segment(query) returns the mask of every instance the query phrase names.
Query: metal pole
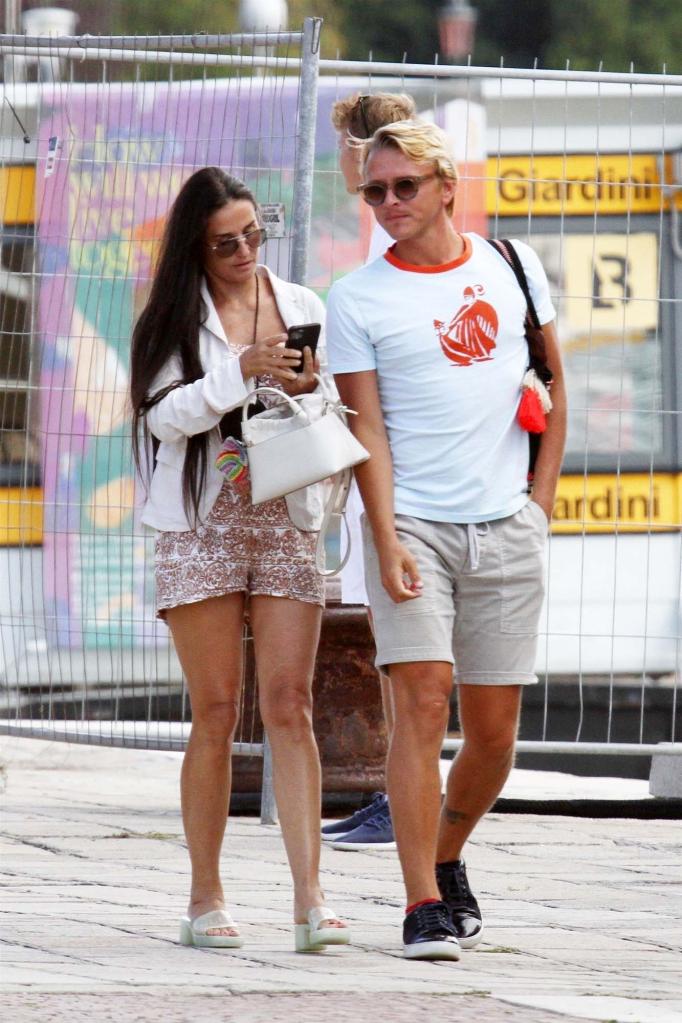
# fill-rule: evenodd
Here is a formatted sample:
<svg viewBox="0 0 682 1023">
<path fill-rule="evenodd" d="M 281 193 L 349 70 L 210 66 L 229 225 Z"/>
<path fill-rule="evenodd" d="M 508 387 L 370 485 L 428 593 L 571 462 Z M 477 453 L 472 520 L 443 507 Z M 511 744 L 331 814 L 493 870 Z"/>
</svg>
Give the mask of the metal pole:
<svg viewBox="0 0 682 1023">
<path fill-rule="evenodd" d="M 553 753 L 587 755 L 592 754 L 606 755 L 651 756 L 655 755 L 676 756 L 682 755 L 682 743 L 631 743 L 537 740 L 520 740 L 515 744 L 518 753 Z M 463 739 L 445 739 L 442 745 L 444 751 L 456 752 L 463 744 Z"/>
<path fill-rule="evenodd" d="M 21 0 L 5 0 L 5 32 L 9 35 L 18 35 L 20 31 Z"/>
<path fill-rule="evenodd" d="M 5 0 L 4 7 L 4 20 L 5 32 L 13 36 L 20 34 L 20 12 L 21 0 Z M 21 79 L 25 66 L 20 57 L 7 54 L 2 61 L 4 82 L 8 84 L 17 82 Z"/>
<path fill-rule="evenodd" d="M 6 36 L 0 36 L 0 54 L 42 57 L 57 57 L 81 62 L 86 60 L 128 62 L 146 62 L 157 64 L 208 67 L 262 67 L 296 71 L 301 63 L 299 59 L 251 56 L 244 54 L 205 53 L 180 50 L 165 52 L 142 47 L 135 49 L 116 49 L 92 45 L 82 46 L 63 46 L 58 37 L 49 37 L 47 45 L 37 45 L 19 42 L 8 43 Z"/>
<path fill-rule="evenodd" d="M 16 38 L 3 40 L 3 42 L 20 44 L 23 40 L 28 46 L 50 47 L 57 37 L 61 46 L 72 46 L 97 48 L 100 52 L 104 48 L 152 48 L 171 47 L 175 50 L 186 48 L 197 49 L 251 46 L 274 46 L 290 44 L 300 44 L 303 37 L 302 32 L 289 32 L 283 31 L 218 34 L 199 33 L 195 34 L 141 35 L 64 35 L 53 37 L 22 35 L 18 27 L 14 31 L 5 33 Z M 5 0 L 6 4 L 19 3 L 21 0 Z"/>
<path fill-rule="evenodd" d="M 0 735 L 43 739 L 102 746 L 183 750 L 187 742 L 191 725 L 187 722 L 149 722 L 143 728 L 138 721 L 116 721 L 107 735 L 92 730 L 93 722 L 82 720 L 54 721 L 43 719 L 0 719 Z M 682 742 L 631 743 L 537 740 L 519 740 L 516 745 L 517 752 L 550 754 L 651 756 L 682 757 Z M 253 757 L 264 756 L 263 792 L 261 806 L 270 806 L 268 823 L 274 823 L 278 819 L 272 790 L 272 764 L 270 747 L 266 737 L 263 743 L 236 742 L 233 746 L 233 754 Z M 463 739 L 445 739 L 442 746 L 443 751 L 456 752 L 463 744 Z"/>
<path fill-rule="evenodd" d="M 68 720 L 30 719 L 0 719 L 0 735 L 103 746 L 153 749 L 172 751 L 183 751 L 186 747 L 191 728 L 190 722 L 150 721 L 146 722 L 124 721 L 112 722 L 107 734 L 92 730 L 97 722 L 73 719 Z M 232 754 L 253 757 L 263 756 L 262 743 L 250 742 L 234 742 Z"/>
<path fill-rule="evenodd" d="M 267 734 L 263 735 L 263 767 L 261 801 L 261 824 L 273 825 L 278 823 L 278 812 L 274 793 L 272 752 Z"/>
<path fill-rule="evenodd" d="M 335 76 L 344 75 L 388 75 L 403 81 L 407 73 L 416 80 L 422 78 L 430 82 L 434 79 L 462 79 L 485 78 L 489 79 L 594 83 L 601 86 L 612 84 L 653 86 L 657 88 L 682 87 L 682 74 L 631 73 L 576 71 L 487 67 L 465 65 L 413 64 L 367 61 L 319 60 L 316 52 L 316 72 L 323 71 Z M 26 36 L 0 36 L 0 54 L 35 56 L 41 56 L 41 50 L 48 49 L 51 56 L 80 61 L 84 60 L 134 62 L 148 61 L 157 64 L 173 64 L 209 66 L 261 67 L 294 71 L 304 63 L 298 59 L 273 57 L 261 58 L 247 55 L 217 54 L 206 54 L 183 51 L 164 52 L 142 47 L 134 50 L 108 48 L 89 43 L 87 36 L 80 37 L 80 45 L 62 46 L 58 37 L 51 37 L 47 43 L 29 44 Z M 155 41 L 157 37 L 144 37 L 143 42 Z M 308 19 L 319 23 L 322 19 Z"/>
<path fill-rule="evenodd" d="M 290 269 L 290 281 L 304 286 L 307 276 L 308 256 L 312 201 L 319 67 L 319 45 L 322 20 L 318 18 L 305 18 L 304 25 L 299 100 L 298 131 L 294 173 L 294 190 L 291 229 Z"/>
</svg>

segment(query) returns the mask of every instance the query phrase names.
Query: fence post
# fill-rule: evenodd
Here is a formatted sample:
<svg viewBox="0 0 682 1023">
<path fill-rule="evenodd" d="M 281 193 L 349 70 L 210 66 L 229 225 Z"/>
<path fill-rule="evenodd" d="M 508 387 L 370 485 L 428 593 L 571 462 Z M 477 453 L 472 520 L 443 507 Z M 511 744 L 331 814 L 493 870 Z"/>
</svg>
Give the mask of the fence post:
<svg viewBox="0 0 682 1023">
<path fill-rule="evenodd" d="M 294 168 L 294 191 L 291 223 L 290 280 L 295 283 L 305 285 L 307 276 L 309 240 L 311 219 L 317 109 L 320 34 L 322 18 L 306 18 L 304 22 L 299 95 L 298 134 Z"/>
<path fill-rule="evenodd" d="M 274 794 L 272 752 L 267 734 L 263 732 L 263 766 L 261 800 L 261 824 L 278 824 L 277 806 Z"/>
<path fill-rule="evenodd" d="M 305 285 L 307 274 L 315 148 L 320 35 L 322 18 L 306 18 L 304 22 L 299 93 L 298 135 L 295 158 L 290 260 L 290 281 Z M 263 745 L 263 768 L 261 802 L 261 824 L 277 824 L 277 811 L 273 787 L 271 747 L 264 732 Z"/>
</svg>

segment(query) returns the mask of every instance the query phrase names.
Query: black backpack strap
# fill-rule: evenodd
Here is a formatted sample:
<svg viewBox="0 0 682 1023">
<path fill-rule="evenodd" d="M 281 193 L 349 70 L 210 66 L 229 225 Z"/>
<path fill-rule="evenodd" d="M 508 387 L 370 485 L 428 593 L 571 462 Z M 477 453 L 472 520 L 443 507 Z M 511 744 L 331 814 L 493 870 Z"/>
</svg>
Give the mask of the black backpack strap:
<svg viewBox="0 0 682 1023">
<path fill-rule="evenodd" d="M 495 249 L 500 252 L 512 268 L 517 280 L 526 300 L 528 312 L 532 323 L 536 329 L 540 329 L 540 322 L 530 291 L 524 268 L 518 255 L 511 241 L 507 239 L 499 240 L 488 239 Z"/>
<path fill-rule="evenodd" d="M 538 315 L 530 291 L 526 275 L 520 259 L 510 240 L 486 239 L 489 243 L 505 260 L 512 270 L 525 297 L 527 309 L 524 332 L 529 352 L 529 364 L 546 386 L 552 381 L 552 373 L 547 363 L 545 341 Z M 529 433 L 529 466 L 528 479 L 532 482 L 542 434 Z"/>
<path fill-rule="evenodd" d="M 509 240 L 487 239 L 488 243 L 503 257 L 512 270 L 523 293 L 526 300 L 527 312 L 524 332 L 529 351 L 529 361 L 531 366 L 545 385 L 551 383 L 553 377 L 547 362 L 545 341 L 535 306 L 530 291 L 525 272 L 518 254 Z"/>
</svg>

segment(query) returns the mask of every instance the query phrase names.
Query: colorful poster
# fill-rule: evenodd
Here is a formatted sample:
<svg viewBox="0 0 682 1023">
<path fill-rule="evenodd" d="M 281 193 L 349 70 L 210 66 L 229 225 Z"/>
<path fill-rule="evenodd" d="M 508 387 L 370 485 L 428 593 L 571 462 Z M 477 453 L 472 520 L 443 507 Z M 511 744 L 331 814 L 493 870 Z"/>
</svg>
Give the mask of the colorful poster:
<svg viewBox="0 0 682 1023">
<path fill-rule="evenodd" d="M 153 540 L 137 522 L 127 399 L 130 338 L 134 320 L 144 301 L 166 212 L 185 178 L 201 165 L 220 164 L 247 180 L 263 199 L 291 204 L 295 135 L 282 127 L 296 122 L 297 83 L 283 90 L 281 83 L 252 87 L 232 81 L 173 84 L 116 84 L 56 89 L 40 127 L 37 200 L 40 265 L 39 326 L 42 341 L 41 402 L 44 473 L 44 587 L 51 638 L 57 645 L 111 648 L 138 642 L 167 641 L 166 628 L 155 622 L 151 573 Z M 270 247 L 269 256 L 275 270 L 287 263 L 287 238 Z"/>
</svg>

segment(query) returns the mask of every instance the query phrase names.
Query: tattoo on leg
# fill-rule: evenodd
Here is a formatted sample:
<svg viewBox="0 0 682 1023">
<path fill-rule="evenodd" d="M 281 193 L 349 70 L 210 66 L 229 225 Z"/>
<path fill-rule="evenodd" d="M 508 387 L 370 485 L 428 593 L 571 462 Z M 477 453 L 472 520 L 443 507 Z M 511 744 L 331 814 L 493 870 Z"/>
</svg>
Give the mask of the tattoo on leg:
<svg viewBox="0 0 682 1023">
<path fill-rule="evenodd" d="M 455 824 L 468 819 L 469 815 L 458 810 L 445 806 L 444 811 L 445 819 L 450 823 Z"/>
</svg>

